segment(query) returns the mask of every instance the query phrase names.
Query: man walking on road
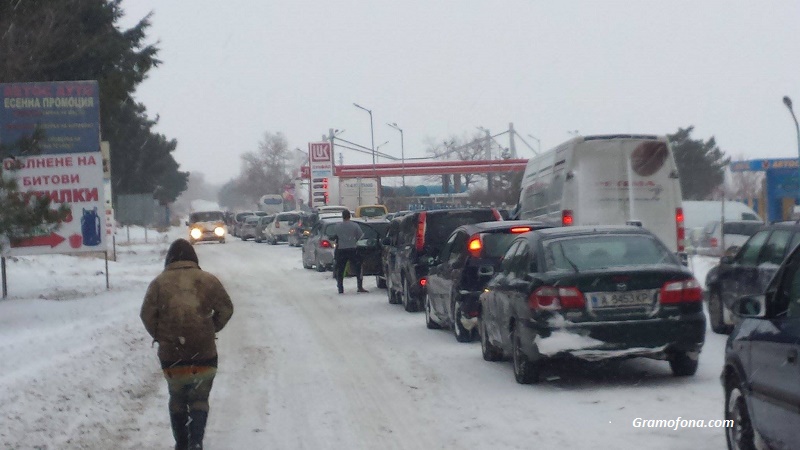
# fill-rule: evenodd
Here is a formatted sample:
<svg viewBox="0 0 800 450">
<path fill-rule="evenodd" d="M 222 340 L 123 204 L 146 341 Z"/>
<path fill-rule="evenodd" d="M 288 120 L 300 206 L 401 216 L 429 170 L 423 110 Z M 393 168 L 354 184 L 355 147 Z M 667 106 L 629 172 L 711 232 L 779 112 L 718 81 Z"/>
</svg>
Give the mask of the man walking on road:
<svg viewBox="0 0 800 450">
<path fill-rule="evenodd" d="M 218 359 L 215 341 L 216 333 L 223 329 L 233 313 L 233 307 L 230 297 L 219 280 L 213 275 L 200 269 L 197 256 L 191 244 L 182 238 L 174 241 L 167 252 L 164 271 L 155 278 L 148 287 L 141 310 L 140 316 L 147 331 L 158 344 L 158 355 L 169 389 L 169 412 L 176 449 L 201 449 L 209 410 L 208 400 L 217 368 Z"/>
<path fill-rule="evenodd" d="M 336 234 L 337 244 L 334 252 L 335 268 L 335 277 L 339 294 L 343 294 L 343 280 L 348 261 L 349 263 L 351 272 L 355 273 L 357 278 L 357 292 L 369 292 L 363 288 L 363 279 L 361 273 L 361 263 L 360 256 L 357 252 L 357 242 L 363 236 L 363 232 L 360 226 L 350 220 L 351 216 L 349 210 L 343 210 L 342 215 L 343 221 L 336 225 Z"/>
</svg>

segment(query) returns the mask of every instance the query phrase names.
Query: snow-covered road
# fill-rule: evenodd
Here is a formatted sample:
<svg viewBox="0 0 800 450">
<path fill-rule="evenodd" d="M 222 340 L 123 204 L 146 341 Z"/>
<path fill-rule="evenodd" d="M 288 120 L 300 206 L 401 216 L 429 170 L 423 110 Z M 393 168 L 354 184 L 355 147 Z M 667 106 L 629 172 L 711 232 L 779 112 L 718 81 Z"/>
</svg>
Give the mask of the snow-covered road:
<svg viewBox="0 0 800 450">
<path fill-rule="evenodd" d="M 227 328 L 219 334 L 220 369 L 214 383 L 206 442 L 207 449 L 433 449 L 595 448 L 714 449 L 725 447 L 722 428 L 665 429 L 635 428 L 633 419 L 721 419 L 723 398 L 718 378 L 723 362 L 724 337 L 709 332 L 696 377 L 672 378 L 667 362 L 638 360 L 606 364 L 562 363 L 548 371 L 544 383 L 524 387 L 515 383 L 509 362 L 489 363 L 482 360 L 479 343 L 458 344 L 449 331 L 426 330 L 422 313 L 410 314 L 387 302 L 386 293 L 367 280 L 368 294 L 355 294 L 355 280 L 345 281 L 345 295 L 338 295 L 331 274 L 302 269 L 299 249 L 230 239 L 226 245 L 208 244 L 196 246 L 201 266 L 220 277 L 234 299 L 235 313 Z M 138 312 L 146 284 L 161 270 L 166 246 L 184 231 L 179 228 L 168 235 L 150 236 L 150 243 L 120 246 L 118 262 L 110 264 L 112 291 L 104 291 L 103 260 L 64 256 L 28 257 L 8 262 L 10 299 L 0 302 L 0 405 L 0 448 L 25 449 L 172 448 L 166 405 L 167 393 L 150 340 L 139 321 Z"/>
</svg>

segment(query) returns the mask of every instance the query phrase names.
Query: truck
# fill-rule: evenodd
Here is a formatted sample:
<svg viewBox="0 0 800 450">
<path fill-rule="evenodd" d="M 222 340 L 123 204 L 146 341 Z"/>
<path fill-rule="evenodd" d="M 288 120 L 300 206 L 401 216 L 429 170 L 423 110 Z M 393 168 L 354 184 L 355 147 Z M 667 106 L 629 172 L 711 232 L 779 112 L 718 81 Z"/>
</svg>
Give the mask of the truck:
<svg viewBox="0 0 800 450">
<path fill-rule="evenodd" d="M 260 211 L 266 212 L 270 214 L 276 214 L 284 211 L 283 197 L 279 194 L 268 194 L 262 196 L 259 201 L 258 207 Z"/>
<path fill-rule="evenodd" d="M 535 220 L 558 226 L 583 225 L 617 225 L 634 224 L 649 229 L 673 252 L 684 253 L 686 236 L 679 175 L 672 151 L 665 136 L 620 134 L 614 135 L 578 136 L 530 159 L 523 176 L 518 207 L 518 219 Z"/>
<path fill-rule="evenodd" d="M 338 182 L 332 183 L 332 188 L 337 192 L 331 192 L 329 198 L 336 199 L 338 205 L 345 206 L 352 211 L 355 211 L 358 206 L 365 205 L 375 205 L 379 204 L 379 194 L 380 186 L 377 178 L 370 178 L 360 177 L 358 178 L 338 178 Z"/>
</svg>

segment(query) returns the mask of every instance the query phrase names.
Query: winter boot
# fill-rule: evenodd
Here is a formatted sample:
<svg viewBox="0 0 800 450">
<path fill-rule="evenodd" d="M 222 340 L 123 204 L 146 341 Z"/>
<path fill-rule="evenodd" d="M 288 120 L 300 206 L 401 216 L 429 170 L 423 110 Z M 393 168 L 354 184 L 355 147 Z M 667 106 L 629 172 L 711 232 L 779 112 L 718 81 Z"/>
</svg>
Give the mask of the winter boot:
<svg viewBox="0 0 800 450">
<path fill-rule="evenodd" d="M 189 433 L 189 444 L 188 448 L 191 450 L 203 450 L 203 439 L 208 415 L 208 411 L 191 411 L 189 414 L 190 419 L 188 427 Z"/>
<path fill-rule="evenodd" d="M 184 450 L 188 449 L 189 439 L 189 430 L 187 425 L 188 419 L 188 413 L 184 412 L 185 413 L 171 413 L 170 417 L 173 435 L 176 443 L 174 448 L 177 450 Z"/>
<path fill-rule="evenodd" d="M 357 280 L 357 292 L 361 293 L 365 293 L 368 292 L 367 290 L 363 288 L 363 279 L 362 277 L 358 277 Z"/>
</svg>

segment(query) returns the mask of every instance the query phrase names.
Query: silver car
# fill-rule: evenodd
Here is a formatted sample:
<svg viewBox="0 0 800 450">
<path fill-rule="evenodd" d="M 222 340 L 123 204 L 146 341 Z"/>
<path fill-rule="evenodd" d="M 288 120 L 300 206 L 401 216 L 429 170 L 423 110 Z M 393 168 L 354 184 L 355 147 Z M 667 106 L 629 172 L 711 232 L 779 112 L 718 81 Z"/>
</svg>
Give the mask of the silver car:
<svg viewBox="0 0 800 450">
<path fill-rule="evenodd" d="M 304 268 L 308 269 L 315 268 L 318 272 L 322 272 L 333 269 L 335 244 L 331 237 L 335 235 L 336 229 L 336 225 L 342 221 L 341 217 L 337 218 L 327 218 L 319 220 L 313 227 L 309 236 L 302 248 L 302 263 Z"/>
<path fill-rule="evenodd" d="M 277 214 L 274 219 L 264 230 L 264 240 L 271 244 L 275 245 L 279 242 L 288 242 L 289 231 L 292 225 L 301 219 L 301 216 L 299 212 L 283 212 Z"/>
</svg>

